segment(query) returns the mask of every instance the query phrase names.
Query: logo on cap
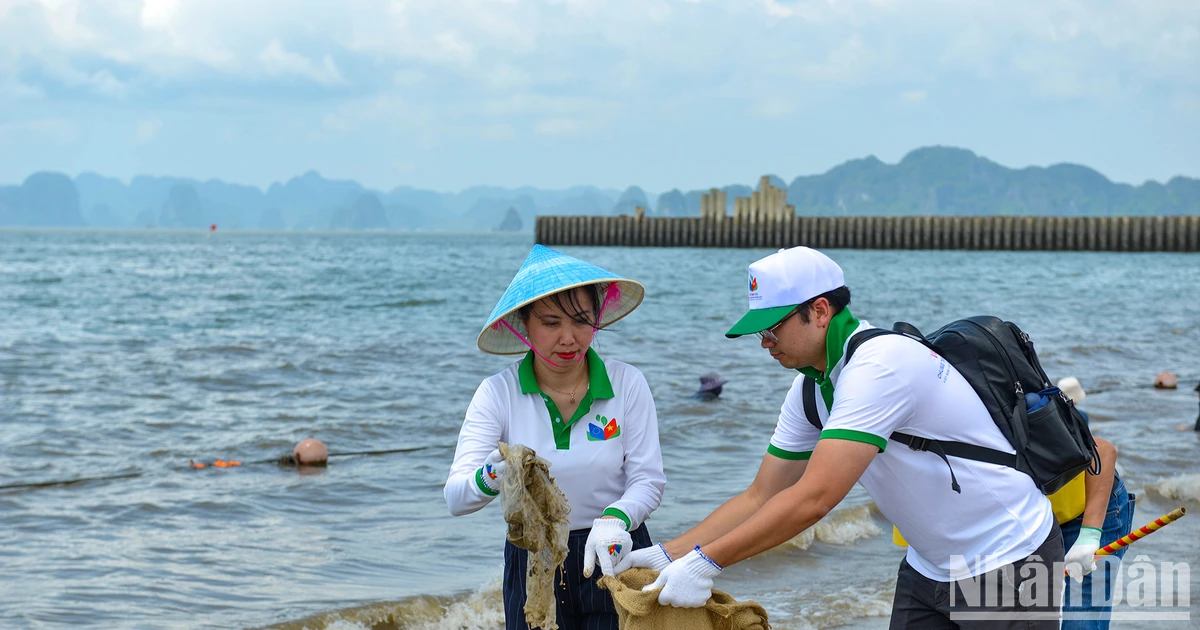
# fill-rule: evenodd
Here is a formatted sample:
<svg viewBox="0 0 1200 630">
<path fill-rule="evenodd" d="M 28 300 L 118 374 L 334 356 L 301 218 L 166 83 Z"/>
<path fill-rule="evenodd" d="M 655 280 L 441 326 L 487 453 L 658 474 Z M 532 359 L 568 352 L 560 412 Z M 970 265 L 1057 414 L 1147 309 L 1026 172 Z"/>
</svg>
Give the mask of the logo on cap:
<svg viewBox="0 0 1200 630">
<path fill-rule="evenodd" d="M 759 285 L 755 276 L 751 275 L 749 281 L 749 300 L 752 301 L 761 300 L 762 296 L 758 292 Z"/>
</svg>

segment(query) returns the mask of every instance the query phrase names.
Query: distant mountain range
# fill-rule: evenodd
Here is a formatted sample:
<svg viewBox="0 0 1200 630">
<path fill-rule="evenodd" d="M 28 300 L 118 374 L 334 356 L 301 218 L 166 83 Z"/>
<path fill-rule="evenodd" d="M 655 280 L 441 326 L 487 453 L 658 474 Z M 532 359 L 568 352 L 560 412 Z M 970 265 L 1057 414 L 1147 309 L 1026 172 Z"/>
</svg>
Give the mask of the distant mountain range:
<svg viewBox="0 0 1200 630">
<path fill-rule="evenodd" d="M 224 229 L 300 230 L 433 230 L 444 231 L 531 230 L 537 215 L 599 215 L 632 214 L 639 205 L 651 216 L 699 216 L 702 190 L 649 193 L 634 185 L 623 191 L 582 186 L 561 190 L 478 186 L 452 194 L 400 186 L 387 192 L 368 189 L 353 181 L 327 179 L 313 171 L 263 190 L 253 186 L 184 178 L 137 176 L 129 183 L 87 172 L 72 179 L 62 173 L 36 172 L 18 186 L 0 186 L 0 225 L 203 228 L 215 223 Z M 893 166 L 872 157 L 848 161 L 821 175 L 796 177 L 791 183 L 770 175 L 773 185 L 787 189 L 789 201 L 801 215 L 1054 215 L 1071 216 L 1182 215 L 1200 214 L 1200 180 L 1178 176 L 1163 184 L 1151 181 L 1138 186 L 1115 183 L 1090 168 L 1072 164 L 1010 169 L 961 148 L 931 147 L 914 150 Z M 726 185 L 731 212 L 734 197 L 750 195 L 750 185 Z"/>
</svg>

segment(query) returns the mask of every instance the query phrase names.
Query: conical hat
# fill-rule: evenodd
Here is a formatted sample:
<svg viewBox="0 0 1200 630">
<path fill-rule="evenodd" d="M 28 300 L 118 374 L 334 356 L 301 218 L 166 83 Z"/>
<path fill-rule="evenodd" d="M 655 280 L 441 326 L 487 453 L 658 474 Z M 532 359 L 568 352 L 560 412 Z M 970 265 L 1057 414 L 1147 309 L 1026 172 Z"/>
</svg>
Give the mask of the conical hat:
<svg viewBox="0 0 1200 630">
<path fill-rule="evenodd" d="M 604 328 L 626 316 L 642 302 L 645 290 L 641 284 L 541 245 L 535 245 L 492 312 L 478 338 L 478 347 L 485 352 L 495 354 L 518 354 L 527 351 L 528 347 L 517 335 L 527 339 L 528 333 L 519 315 L 520 308 L 566 289 L 600 283 L 602 296 L 613 296 L 604 304 L 598 327 Z M 610 292 L 610 286 L 615 283 L 616 291 Z"/>
</svg>

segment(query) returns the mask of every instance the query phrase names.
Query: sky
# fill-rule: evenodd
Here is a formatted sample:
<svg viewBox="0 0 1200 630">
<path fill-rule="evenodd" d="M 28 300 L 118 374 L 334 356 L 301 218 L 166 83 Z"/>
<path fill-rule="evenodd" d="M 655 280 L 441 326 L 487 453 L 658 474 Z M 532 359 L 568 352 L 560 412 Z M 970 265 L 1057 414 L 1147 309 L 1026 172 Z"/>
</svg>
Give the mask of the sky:
<svg viewBox="0 0 1200 630">
<path fill-rule="evenodd" d="M 768 172 L 785 178 L 820 173 L 846 160 L 871 155 L 892 164 L 917 146 L 961 146 L 1011 168 L 1069 162 L 1087 165 L 1120 182 L 1165 181 L 1176 175 L 1200 177 L 1200 3 L 1195 0 L 542 0 L 0 0 L 0 183 L 17 184 L 34 171 L 95 172 L 127 181 L 136 174 L 181 176 L 267 186 L 312 170 L 382 190 L 407 186 L 452 192 L 475 185 L 561 187 L 584 184 L 621 189 L 633 184 L 655 192 L 749 182 Z"/>
</svg>

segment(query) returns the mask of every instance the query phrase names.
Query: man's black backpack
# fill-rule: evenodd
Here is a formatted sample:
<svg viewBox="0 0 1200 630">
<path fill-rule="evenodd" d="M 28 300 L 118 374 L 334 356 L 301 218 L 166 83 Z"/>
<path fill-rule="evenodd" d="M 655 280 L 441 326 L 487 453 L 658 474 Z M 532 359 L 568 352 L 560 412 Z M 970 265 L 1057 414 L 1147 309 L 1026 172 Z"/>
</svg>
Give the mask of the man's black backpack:
<svg viewBox="0 0 1200 630">
<path fill-rule="evenodd" d="M 976 316 L 952 322 L 927 337 L 909 323 L 897 322 L 892 330 L 870 329 L 855 334 L 849 340 L 844 360 L 847 364 L 856 349 L 871 338 L 887 334 L 903 334 L 921 343 L 942 356 L 962 374 L 985 405 L 996 425 L 1015 450 L 1015 455 L 989 448 L 960 442 L 927 439 L 899 432 L 893 433 L 889 438 L 919 451 L 932 451 L 949 464 L 947 455 L 1011 467 L 1031 476 L 1044 494 L 1052 494 L 1091 466 L 1091 475 L 1100 473 L 1100 462 L 1086 420 L 1069 398 L 1050 382 L 1040 364 L 1029 336 L 1012 323 L 989 316 Z M 803 398 L 806 416 L 818 430 L 822 429 L 816 406 L 816 382 L 806 376 L 803 385 Z M 1049 398 L 1049 403 L 1028 413 L 1025 396 L 1027 392 L 1039 393 Z M 950 471 L 953 491 L 962 493 L 951 467 Z"/>
</svg>

